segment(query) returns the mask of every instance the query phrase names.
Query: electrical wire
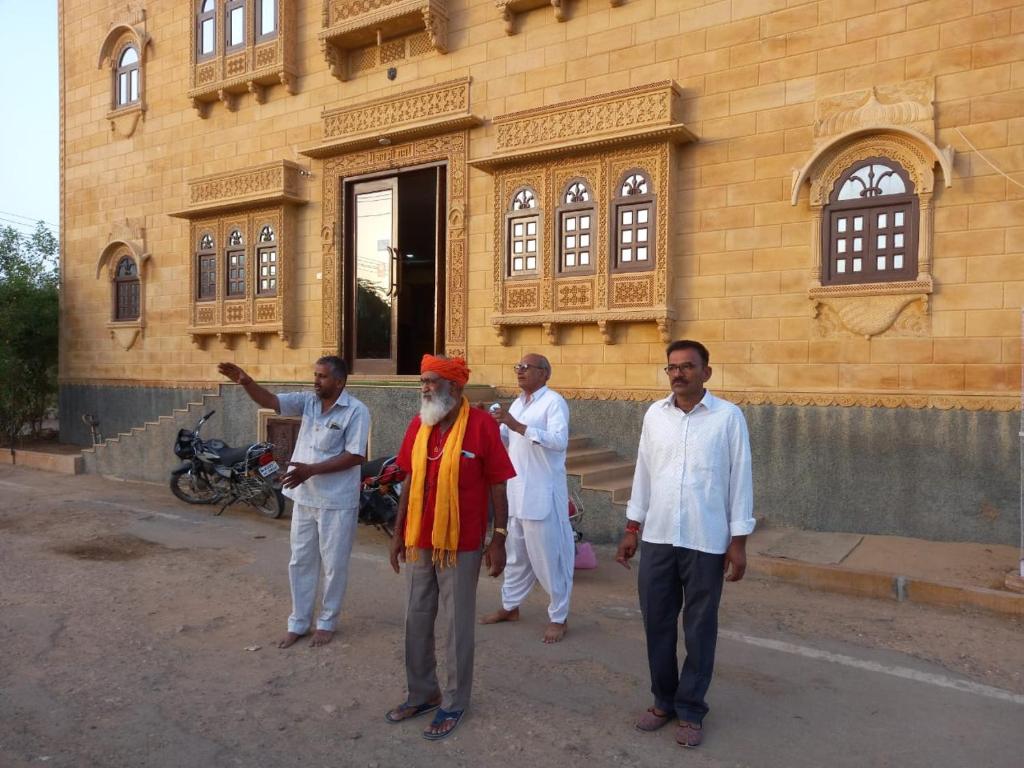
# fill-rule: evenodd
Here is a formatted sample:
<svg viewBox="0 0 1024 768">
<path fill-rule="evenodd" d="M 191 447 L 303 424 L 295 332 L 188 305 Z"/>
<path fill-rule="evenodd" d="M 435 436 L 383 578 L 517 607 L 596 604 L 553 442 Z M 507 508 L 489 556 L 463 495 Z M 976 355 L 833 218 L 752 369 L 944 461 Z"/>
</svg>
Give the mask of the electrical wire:
<svg viewBox="0 0 1024 768">
<path fill-rule="evenodd" d="M 0 217 L 8 217 L 16 219 L 21 219 L 31 226 L 34 227 L 41 221 L 50 228 L 55 229 L 59 229 L 59 226 L 42 218 L 32 218 L 6 211 L 0 210 Z"/>
<path fill-rule="evenodd" d="M 955 128 L 957 132 L 970 148 L 976 154 L 995 171 L 1004 177 L 1009 181 L 1019 187 L 1024 188 L 1024 183 L 1018 181 L 999 168 L 991 161 L 979 150 L 978 150 L 959 128 Z"/>
</svg>

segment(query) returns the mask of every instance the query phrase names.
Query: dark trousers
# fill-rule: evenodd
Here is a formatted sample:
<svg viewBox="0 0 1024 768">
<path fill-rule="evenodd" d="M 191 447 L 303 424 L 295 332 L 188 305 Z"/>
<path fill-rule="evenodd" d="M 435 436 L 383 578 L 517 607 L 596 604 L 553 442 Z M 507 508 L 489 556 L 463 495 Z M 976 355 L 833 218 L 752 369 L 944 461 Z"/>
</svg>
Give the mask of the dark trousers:
<svg viewBox="0 0 1024 768">
<path fill-rule="evenodd" d="M 639 595 L 646 636 L 649 666 L 655 705 L 659 710 L 675 714 L 679 719 L 700 724 L 709 710 L 704 698 L 712 680 L 718 627 L 718 611 L 723 585 L 724 554 L 717 555 L 670 545 L 641 542 L 641 556 L 638 575 Z M 684 638 L 686 657 L 680 672 L 677 657 L 678 622 L 681 609 L 683 613 Z"/>
</svg>

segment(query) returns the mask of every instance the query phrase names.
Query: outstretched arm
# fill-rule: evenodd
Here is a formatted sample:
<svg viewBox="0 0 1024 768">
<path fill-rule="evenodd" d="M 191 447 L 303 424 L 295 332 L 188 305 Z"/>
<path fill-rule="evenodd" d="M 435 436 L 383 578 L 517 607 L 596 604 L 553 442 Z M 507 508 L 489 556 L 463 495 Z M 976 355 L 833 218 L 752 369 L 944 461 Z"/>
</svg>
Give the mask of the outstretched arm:
<svg viewBox="0 0 1024 768">
<path fill-rule="evenodd" d="M 260 406 L 280 412 L 280 407 L 278 397 L 258 384 L 242 369 L 233 363 L 223 362 L 218 365 L 218 371 L 235 383 L 243 387 L 250 398 Z"/>
</svg>

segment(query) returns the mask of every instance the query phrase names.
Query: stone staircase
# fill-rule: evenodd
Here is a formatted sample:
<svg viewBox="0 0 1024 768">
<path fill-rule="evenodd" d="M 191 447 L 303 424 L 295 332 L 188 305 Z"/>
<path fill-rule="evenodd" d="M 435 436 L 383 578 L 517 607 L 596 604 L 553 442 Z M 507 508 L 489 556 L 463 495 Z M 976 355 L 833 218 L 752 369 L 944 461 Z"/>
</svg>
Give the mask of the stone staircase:
<svg viewBox="0 0 1024 768">
<path fill-rule="evenodd" d="M 214 409 L 218 412 L 203 426 L 203 435 L 207 437 L 220 437 L 224 434 L 222 418 L 222 394 L 204 394 L 201 401 L 188 403 L 185 408 L 175 410 L 169 415 L 162 415 L 155 421 L 146 423 L 82 451 L 85 472 L 124 480 L 138 480 L 163 484 L 168 482 L 170 472 L 181 463 L 173 452 L 173 444 L 180 429 L 193 429 L 201 416 Z"/>
<path fill-rule="evenodd" d="M 624 525 L 625 505 L 630 496 L 635 463 L 622 457 L 615 451 L 596 444 L 593 439 L 585 436 L 570 437 L 566 460 L 566 469 L 569 480 L 570 489 L 579 495 L 585 511 L 582 521 L 582 529 L 586 539 L 600 543 L 616 543 Z"/>
</svg>

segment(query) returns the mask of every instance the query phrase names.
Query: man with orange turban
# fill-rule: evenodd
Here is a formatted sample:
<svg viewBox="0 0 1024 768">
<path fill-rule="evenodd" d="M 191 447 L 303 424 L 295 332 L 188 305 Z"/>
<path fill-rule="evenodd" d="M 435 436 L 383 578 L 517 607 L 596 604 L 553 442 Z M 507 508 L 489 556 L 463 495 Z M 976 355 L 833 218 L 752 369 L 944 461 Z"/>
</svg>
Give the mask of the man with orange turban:
<svg viewBox="0 0 1024 768">
<path fill-rule="evenodd" d="M 408 693 L 406 701 L 386 713 L 387 722 L 396 723 L 436 710 L 435 717 L 422 735 L 431 741 L 445 738 L 457 727 L 470 703 L 474 657 L 476 588 L 482 560 L 487 566 L 489 575 L 496 578 L 504 570 L 507 515 L 506 480 L 516 475 L 493 418 L 484 411 L 470 407 L 462 392 L 471 373 L 463 359 L 424 355 L 421 365 L 421 409 L 408 428 L 396 463 L 409 475 L 403 486 L 390 553 L 391 565 L 397 574 L 405 560 L 408 585 L 405 646 Z M 442 691 L 436 673 L 435 626 L 439 603 L 443 605 L 447 684 Z M 489 503 L 494 509 L 494 529 L 490 542 L 484 547 Z"/>
</svg>

